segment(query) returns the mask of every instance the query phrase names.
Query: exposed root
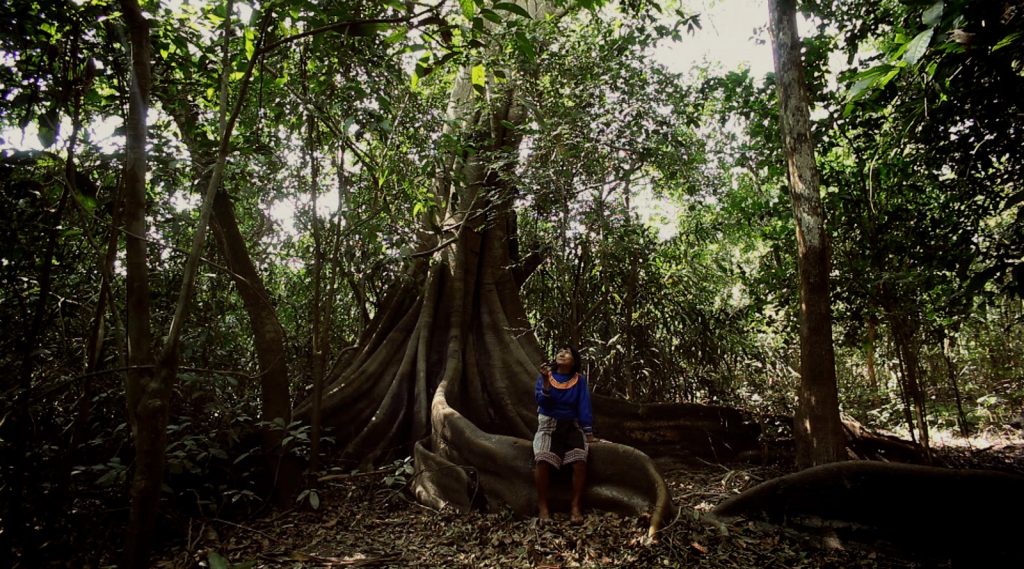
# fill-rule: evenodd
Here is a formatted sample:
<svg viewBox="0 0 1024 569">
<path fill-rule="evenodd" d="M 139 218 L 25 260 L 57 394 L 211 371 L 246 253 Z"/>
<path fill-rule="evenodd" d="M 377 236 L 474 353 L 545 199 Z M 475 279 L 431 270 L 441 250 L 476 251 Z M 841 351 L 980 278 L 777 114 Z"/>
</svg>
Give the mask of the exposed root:
<svg viewBox="0 0 1024 569">
<path fill-rule="evenodd" d="M 485 433 L 449 405 L 443 384 L 438 391 L 433 404 L 433 434 L 429 441 L 421 441 L 416 447 L 417 476 L 413 491 L 420 499 L 437 508 L 445 505 L 466 511 L 475 504 L 486 507 L 503 503 L 520 515 L 534 515 L 537 506 L 532 474 L 533 463 L 531 442 L 525 439 Z M 591 446 L 591 457 L 588 469 L 588 485 L 585 498 L 587 504 L 600 509 L 650 517 L 649 534 L 653 535 L 674 511 L 667 486 L 654 464 L 647 456 L 633 448 L 611 443 L 598 443 Z M 556 485 L 553 489 L 551 504 L 556 509 L 565 509 L 569 502 L 568 488 Z M 440 468 L 457 465 L 470 465 L 477 476 L 474 481 L 467 473 L 442 472 Z M 479 492 L 480 496 L 475 501 L 473 495 Z"/>
<path fill-rule="evenodd" d="M 727 520 L 740 516 L 764 520 L 834 540 L 918 553 L 939 559 L 984 561 L 1002 566 L 1024 562 L 1024 552 L 1018 547 L 1019 527 L 1007 519 L 1024 508 L 1024 477 L 1000 472 L 981 470 L 956 470 L 916 465 L 852 461 L 823 465 L 767 481 L 719 505 L 713 512 L 714 519 Z"/>
</svg>

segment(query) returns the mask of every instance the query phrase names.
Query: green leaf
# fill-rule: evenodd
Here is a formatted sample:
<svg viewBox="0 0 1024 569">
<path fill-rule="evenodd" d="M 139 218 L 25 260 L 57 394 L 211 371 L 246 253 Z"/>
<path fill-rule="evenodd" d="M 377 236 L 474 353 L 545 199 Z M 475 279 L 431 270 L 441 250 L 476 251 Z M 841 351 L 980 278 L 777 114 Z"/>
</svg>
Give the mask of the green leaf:
<svg viewBox="0 0 1024 569">
<path fill-rule="evenodd" d="M 877 80 L 877 85 L 879 88 L 883 88 L 894 78 L 898 75 L 901 70 L 901 67 L 894 67 L 884 76 Z"/>
<path fill-rule="evenodd" d="M 471 0 L 459 0 L 460 7 L 463 15 L 468 19 L 471 20 L 476 12 L 476 8 L 475 3 Z"/>
<path fill-rule="evenodd" d="M 926 26 L 934 27 L 940 23 L 944 8 L 944 0 L 939 0 L 930 7 L 925 10 L 922 15 L 922 21 Z"/>
<path fill-rule="evenodd" d="M 210 569 L 229 569 L 230 565 L 226 559 L 218 553 L 214 551 L 209 551 L 207 561 Z"/>
<path fill-rule="evenodd" d="M 861 98 L 867 89 L 873 85 L 878 78 L 872 77 L 858 80 L 849 90 L 845 100 L 847 103 L 855 101 Z"/>
<path fill-rule="evenodd" d="M 481 65 L 477 65 L 472 68 L 471 73 L 471 79 L 474 86 L 485 86 L 486 73 L 484 67 Z"/>
<path fill-rule="evenodd" d="M 492 10 L 488 9 L 480 9 L 480 16 L 494 23 L 499 23 L 499 25 L 502 21 L 502 17 Z M 476 28 L 476 19 L 474 22 L 474 28 Z"/>
<path fill-rule="evenodd" d="M 531 19 L 531 16 L 527 10 L 521 6 L 517 4 L 509 2 L 500 2 L 493 5 L 493 9 L 506 11 L 518 15 L 527 19 Z"/>
<path fill-rule="evenodd" d="M 253 29 L 245 29 L 244 37 L 246 58 L 251 60 L 255 52 L 254 37 L 255 33 Z"/>
<path fill-rule="evenodd" d="M 906 49 L 902 59 L 909 65 L 916 65 L 927 50 L 934 33 L 934 28 L 929 28 L 919 34 L 907 44 Z"/>
<path fill-rule="evenodd" d="M 527 35 L 521 31 L 515 32 L 516 46 L 517 49 L 528 61 L 533 62 L 536 58 L 536 52 L 533 43 Z"/>
<path fill-rule="evenodd" d="M 93 198 L 89 196 L 79 194 L 76 195 L 76 199 L 83 208 L 89 213 L 93 213 L 97 205 L 97 201 Z"/>
<path fill-rule="evenodd" d="M 320 504 L 320 500 L 317 491 L 311 491 L 309 495 L 309 502 L 311 507 L 315 510 L 319 509 Z"/>
<path fill-rule="evenodd" d="M 991 48 L 993 52 L 1008 46 L 1020 39 L 1024 33 L 1018 31 L 1008 35 L 998 42 Z"/>
<path fill-rule="evenodd" d="M 409 29 L 407 28 L 398 28 L 396 31 L 386 37 L 385 41 L 390 44 L 394 44 L 398 43 L 402 41 L 407 37 Z"/>
</svg>

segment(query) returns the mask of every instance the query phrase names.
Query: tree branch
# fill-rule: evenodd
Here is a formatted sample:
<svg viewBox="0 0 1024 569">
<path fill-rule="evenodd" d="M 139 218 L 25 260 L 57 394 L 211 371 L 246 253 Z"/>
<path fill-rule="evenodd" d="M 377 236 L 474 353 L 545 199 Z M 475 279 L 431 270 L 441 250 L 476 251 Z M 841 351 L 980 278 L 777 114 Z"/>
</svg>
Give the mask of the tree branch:
<svg viewBox="0 0 1024 569">
<path fill-rule="evenodd" d="M 217 159 L 203 202 L 190 256 L 186 264 L 177 306 L 162 350 L 161 359 L 170 356 L 177 348 L 195 284 L 201 250 L 205 242 L 206 232 L 209 226 L 215 195 L 220 186 L 229 150 L 231 134 L 247 95 L 248 87 L 259 56 L 255 54 L 250 59 L 241 81 L 237 98 L 228 120 L 223 125 Z M 260 43 L 264 42 L 273 14 L 272 10 L 267 10 L 260 24 Z M 230 61 L 225 57 L 224 66 L 230 65 Z M 222 86 L 223 91 L 227 89 L 226 81 Z M 226 113 L 226 109 L 222 108 L 222 113 Z"/>
<path fill-rule="evenodd" d="M 349 28 L 360 26 L 380 24 L 400 24 L 409 22 L 432 11 L 436 8 L 432 6 L 420 12 L 399 18 L 383 18 L 359 20 L 353 20 L 337 22 L 289 36 L 268 44 L 254 52 L 254 60 L 279 47 L 307 37 L 333 31 L 343 31 L 347 32 Z"/>
</svg>

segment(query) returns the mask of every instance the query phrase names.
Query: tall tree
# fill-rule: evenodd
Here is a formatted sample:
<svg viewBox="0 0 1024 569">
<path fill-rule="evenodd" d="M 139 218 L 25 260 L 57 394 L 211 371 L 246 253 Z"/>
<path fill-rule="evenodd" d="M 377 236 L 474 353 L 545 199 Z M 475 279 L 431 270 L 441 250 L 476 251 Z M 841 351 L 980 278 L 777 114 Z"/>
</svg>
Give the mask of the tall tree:
<svg viewBox="0 0 1024 569">
<path fill-rule="evenodd" d="M 131 84 L 126 131 L 126 155 L 124 185 L 124 216 L 126 231 L 126 310 L 129 369 L 127 373 L 126 395 L 129 421 L 135 445 L 136 462 L 131 485 L 131 508 L 128 534 L 125 547 L 125 564 L 129 567 L 146 567 L 157 512 L 165 451 L 165 421 L 168 392 L 161 388 L 154 366 L 155 362 L 151 342 L 151 333 L 146 233 L 147 117 L 151 78 L 149 24 L 136 0 L 122 0 L 122 8 L 129 33 L 131 60 Z"/>
<path fill-rule="evenodd" d="M 839 412 L 829 292 L 829 264 L 828 239 L 820 193 L 820 176 L 816 165 L 809 109 L 809 97 L 801 56 L 801 44 L 796 25 L 795 0 L 769 0 L 770 24 L 784 146 L 788 165 L 789 183 L 798 243 L 801 309 L 800 332 L 801 355 L 798 405 L 794 423 L 798 466 L 806 467 L 842 460 L 845 455 L 844 437 Z"/>
<path fill-rule="evenodd" d="M 124 217 L 129 235 L 127 260 L 129 371 L 126 393 L 129 419 L 135 444 L 135 464 L 132 480 L 130 520 L 125 548 L 125 564 L 129 567 L 146 567 L 154 538 L 166 457 L 166 434 L 172 388 L 177 380 L 181 339 L 189 311 L 207 231 L 213 216 L 215 198 L 221 183 L 229 151 L 231 136 L 258 58 L 250 56 L 233 108 L 227 109 L 228 74 L 224 72 L 221 85 L 220 137 L 216 155 L 203 199 L 198 222 L 183 270 L 180 288 L 168 331 L 155 354 L 151 347 L 150 318 L 148 300 L 149 290 L 146 253 L 146 158 L 148 102 L 152 84 L 150 24 L 136 0 L 122 0 L 122 8 L 129 33 L 132 65 L 132 81 L 127 129 L 127 154 L 125 170 L 125 204 Z M 262 14 L 258 41 L 254 51 L 262 45 L 271 15 L 269 11 Z M 221 63 L 226 70 L 232 63 L 226 49 Z M 231 15 L 230 0 L 225 14 Z"/>
<path fill-rule="evenodd" d="M 421 242 L 409 256 L 408 278 L 401 280 L 376 315 L 348 366 L 331 371 L 323 398 L 323 422 L 332 426 L 348 457 L 366 465 L 414 445 L 416 496 L 429 504 L 468 508 L 481 501 L 504 503 L 526 515 L 535 509 L 530 443 L 537 419 L 532 386 L 539 363 L 547 360 L 533 333 L 522 303 L 515 268 L 524 264 L 517 251 L 515 197 L 520 191 L 514 176 L 520 144 L 530 121 L 544 118 L 531 116 L 522 101 L 536 75 L 520 70 L 536 70 L 544 45 L 538 38 L 557 34 L 558 18 L 548 18 L 549 8 L 507 4 L 504 26 L 493 27 L 494 11 L 478 15 L 474 3 L 462 3 L 463 16 L 469 23 L 461 36 L 485 48 L 465 55 L 450 91 L 444 153 L 432 193 L 439 207 L 426 210 Z M 598 397 L 595 405 L 602 435 L 621 443 L 667 442 L 696 454 L 735 453 L 752 441 L 742 416 L 719 409 L 688 406 L 645 407 Z M 664 482 L 648 456 L 623 444 L 594 444 L 588 492 L 591 506 L 651 514 L 650 531 L 656 531 L 672 508 Z M 295 414 L 309 417 L 313 402 L 306 401 Z M 510 37 L 512 50 L 497 44 Z"/>
</svg>

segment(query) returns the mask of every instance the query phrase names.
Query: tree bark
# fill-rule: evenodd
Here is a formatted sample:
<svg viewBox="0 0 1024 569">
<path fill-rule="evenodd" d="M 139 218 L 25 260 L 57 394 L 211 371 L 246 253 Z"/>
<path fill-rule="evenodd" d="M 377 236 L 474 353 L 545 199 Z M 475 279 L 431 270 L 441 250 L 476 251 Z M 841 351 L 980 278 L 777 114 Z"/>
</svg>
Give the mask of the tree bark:
<svg viewBox="0 0 1024 569">
<path fill-rule="evenodd" d="M 876 365 L 877 320 L 873 315 L 867 322 L 867 338 L 865 347 L 866 357 L 866 370 L 868 385 L 872 393 L 872 399 L 877 401 L 879 397 L 880 391 L 877 374 Z"/>
<path fill-rule="evenodd" d="M 512 92 L 501 92 L 489 83 L 484 105 L 477 103 L 467 69 L 458 78 L 451 94 L 449 125 L 461 125 L 460 139 L 472 141 L 474 152 L 464 151 L 445 161 L 458 170 L 438 173 L 435 195 L 459 197 L 448 201 L 444 226 L 457 228 L 446 234 L 436 234 L 416 248 L 423 253 L 410 257 L 408 275 L 391 291 L 359 342 L 359 351 L 344 368 L 335 368 L 328 377 L 323 400 L 323 424 L 333 426 L 344 456 L 364 466 L 414 451 L 416 470 L 413 483 L 415 494 L 426 504 L 459 508 L 509 506 L 523 514 L 531 514 L 536 504 L 532 474 L 532 439 L 537 419 L 533 388 L 538 365 L 544 358 L 521 303 L 511 247 L 516 238 L 509 173 L 485 161 L 487 155 L 516 155 L 520 140 L 515 128 L 526 119 Z M 652 534 L 673 510 L 667 487 L 651 460 L 638 450 L 620 444 L 602 443 L 593 446 L 587 494 L 589 505 L 647 515 Z M 598 433 L 655 444 L 666 443 L 681 447 L 698 438 L 706 448 L 710 432 L 736 430 L 735 445 L 757 447 L 756 427 L 724 424 L 715 418 L 699 421 L 681 419 L 678 407 L 656 414 L 663 422 L 646 423 L 648 408 L 594 399 Z M 312 400 L 297 407 L 295 415 L 307 418 L 312 414 Z M 672 439 L 681 430 L 694 435 Z M 556 488 L 554 505 L 558 507 L 560 494 Z"/>
<path fill-rule="evenodd" d="M 324 302 L 323 287 L 323 277 L 326 261 L 324 252 L 321 222 L 317 209 L 319 189 L 320 163 L 316 155 L 317 141 L 317 129 L 316 120 L 311 113 L 307 113 L 306 120 L 307 133 L 305 151 L 308 162 L 311 204 L 311 225 L 313 241 L 312 286 L 313 291 L 310 308 L 311 318 L 311 348 L 310 365 L 312 378 L 312 397 L 314 402 L 311 420 L 309 472 L 316 473 L 319 468 L 322 421 L 321 415 L 324 373 L 326 361 L 323 312 L 322 307 Z M 303 94 L 308 101 L 307 57 L 304 48 L 300 57 Z"/>
<path fill-rule="evenodd" d="M 291 420 L 291 403 L 285 333 L 279 321 L 275 307 L 253 260 L 238 223 L 234 202 L 224 186 L 218 182 L 217 191 L 213 198 L 211 226 L 218 249 L 226 264 L 250 321 L 259 372 L 261 411 L 261 422 L 287 425 Z M 199 186 L 209 188 L 218 160 L 217 142 L 201 136 L 198 111 L 184 98 L 177 93 L 169 93 L 165 84 L 160 84 L 155 92 L 164 107 L 173 118 L 191 155 L 205 174 L 199 177 Z M 284 436 L 281 428 L 265 428 L 262 434 L 263 453 L 275 467 L 280 458 L 280 442 Z M 227 100 L 221 99 L 225 111 L 220 129 L 225 128 Z M 275 494 L 287 493 L 287 489 L 275 488 Z"/>
<path fill-rule="evenodd" d="M 924 392 L 920 385 L 919 349 L 916 339 L 919 327 L 918 321 L 905 313 L 891 312 L 889 318 L 899 360 L 906 402 L 913 405 L 914 415 L 920 441 L 926 453 L 930 453 L 929 434 L 927 423 L 927 412 Z M 913 434 L 913 420 L 908 408 L 908 421 L 911 421 L 911 434 Z"/>
<path fill-rule="evenodd" d="M 804 468 L 844 459 L 842 428 L 839 414 L 829 292 L 829 255 L 823 209 L 819 193 L 820 179 L 815 160 L 809 113 L 809 99 L 800 52 L 801 46 L 796 27 L 795 0 L 769 0 L 770 20 L 782 129 L 797 236 L 799 260 L 801 312 L 800 329 L 801 353 L 800 373 L 801 377 L 794 433 L 797 446 L 797 465 Z"/>
<path fill-rule="evenodd" d="M 958 384 L 956 367 L 952 355 L 953 348 L 955 341 L 953 336 L 946 331 L 941 348 L 948 379 L 952 388 L 957 409 L 957 418 L 958 426 L 962 436 L 966 437 L 970 436 L 970 426 L 963 408 L 961 391 Z"/>
<path fill-rule="evenodd" d="M 135 468 L 132 475 L 130 520 L 125 545 L 125 566 L 135 568 L 146 567 L 154 531 L 164 459 L 164 431 L 153 418 L 166 410 L 166 406 L 161 406 L 159 394 L 154 392 L 154 360 L 151 341 L 146 232 L 147 117 L 149 92 L 151 83 L 149 25 L 136 0 L 122 0 L 121 4 L 129 34 L 132 65 L 128 115 L 126 122 L 126 159 L 124 179 L 124 214 L 126 230 L 126 311 L 129 367 L 126 388 L 127 410 L 136 452 Z"/>
<path fill-rule="evenodd" d="M 151 81 L 149 26 L 136 0 L 122 0 L 122 8 L 129 31 L 132 53 L 132 84 L 126 131 L 127 158 L 125 172 L 125 217 L 128 228 L 127 259 L 129 369 L 127 387 L 128 413 L 135 445 L 136 457 L 132 483 L 132 500 L 128 533 L 125 548 L 125 564 L 129 567 L 146 567 L 153 542 L 165 461 L 166 436 L 171 390 L 177 378 L 180 340 L 189 311 L 201 254 L 229 151 L 230 136 L 245 98 L 256 60 L 251 58 L 241 80 L 237 99 L 229 115 L 226 103 L 228 73 L 223 74 L 222 85 L 221 131 L 217 155 L 204 196 L 193 243 L 184 267 L 180 291 L 169 328 L 156 358 L 151 347 L 145 238 L 146 118 Z M 266 11 L 261 21 L 259 40 L 261 46 L 272 14 Z M 226 49 L 222 65 L 231 65 Z"/>
<path fill-rule="evenodd" d="M 275 307 L 259 273 L 249 253 L 248 247 L 238 225 L 232 200 L 222 187 L 214 197 L 213 210 L 215 239 L 231 273 L 231 277 L 243 301 L 253 334 L 255 351 L 257 356 L 261 391 L 261 420 L 271 422 L 281 418 L 287 426 L 291 419 L 291 406 L 284 331 L 277 317 Z M 264 447 L 272 447 L 280 442 L 280 433 L 274 434 L 270 428 L 264 436 Z"/>
</svg>

